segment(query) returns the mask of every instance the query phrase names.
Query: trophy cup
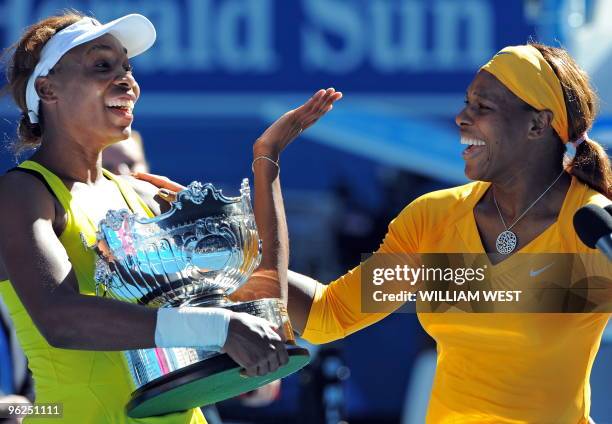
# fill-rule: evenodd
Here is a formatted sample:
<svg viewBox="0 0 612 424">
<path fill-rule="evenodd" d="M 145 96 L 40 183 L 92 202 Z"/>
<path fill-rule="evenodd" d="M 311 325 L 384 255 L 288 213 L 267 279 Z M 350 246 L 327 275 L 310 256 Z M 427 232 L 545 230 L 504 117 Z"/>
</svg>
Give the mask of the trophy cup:
<svg viewBox="0 0 612 424">
<path fill-rule="evenodd" d="M 243 179 L 239 197 L 226 197 L 211 184 L 192 183 L 178 194 L 169 211 L 153 218 L 141 218 L 125 210 L 111 210 L 100 223 L 95 244 L 91 246 L 98 255 L 95 274 L 97 294 L 128 302 L 155 307 L 221 307 L 258 316 L 276 324 L 282 340 L 286 343 L 289 356 L 288 363 L 268 375 L 245 378 L 240 375 L 240 366 L 227 355 L 197 347 L 140 349 L 123 352 L 135 389 L 126 408 L 128 416 L 137 418 L 176 412 L 217 402 L 251 390 L 288 375 L 304 367 L 309 361 L 308 351 L 297 346 L 284 303 L 279 299 L 268 298 L 239 303 L 230 302 L 228 296 L 246 282 L 261 260 L 261 248 L 250 200 L 249 180 Z"/>
</svg>

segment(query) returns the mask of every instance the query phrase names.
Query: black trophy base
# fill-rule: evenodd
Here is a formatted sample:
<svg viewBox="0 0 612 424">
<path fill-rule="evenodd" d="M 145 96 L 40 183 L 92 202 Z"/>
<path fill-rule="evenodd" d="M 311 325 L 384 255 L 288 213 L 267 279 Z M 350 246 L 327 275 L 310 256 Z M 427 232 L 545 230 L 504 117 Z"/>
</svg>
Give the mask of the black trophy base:
<svg viewBox="0 0 612 424">
<path fill-rule="evenodd" d="M 215 403 L 255 389 L 275 380 L 286 377 L 307 365 L 310 358 L 307 350 L 298 346 L 286 345 L 289 358 L 288 363 L 277 370 L 262 377 L 244 377 L 240 375 L 241 368 L 226 354 L 222 354 L 179 369 L 146 384 L 136 390 L 126 407 L 128 416 L 135 418 L 142 418 L 182 411 Z"/>
</svg>

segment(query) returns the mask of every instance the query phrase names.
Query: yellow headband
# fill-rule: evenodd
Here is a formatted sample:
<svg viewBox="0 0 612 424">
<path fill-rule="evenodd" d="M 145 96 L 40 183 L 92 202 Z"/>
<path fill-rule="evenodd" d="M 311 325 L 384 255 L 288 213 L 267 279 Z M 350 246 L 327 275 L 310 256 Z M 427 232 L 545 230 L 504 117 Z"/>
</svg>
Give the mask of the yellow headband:
<svg viewBox="0 0 612 424">
<path fill-rule="evenodd" d="M 550 65 L 544 58 L 538 49 L 530 45 L 508 46 L 499 52 L 486 64 L 480 68 L 492 74 L 513 93 L 528 104 L 538 110 L 543 110 L 547 109 L 553 112 L 552 126 L 564 143 L 569 142 L 567 113 L 561 83 Z"/>
</svg>

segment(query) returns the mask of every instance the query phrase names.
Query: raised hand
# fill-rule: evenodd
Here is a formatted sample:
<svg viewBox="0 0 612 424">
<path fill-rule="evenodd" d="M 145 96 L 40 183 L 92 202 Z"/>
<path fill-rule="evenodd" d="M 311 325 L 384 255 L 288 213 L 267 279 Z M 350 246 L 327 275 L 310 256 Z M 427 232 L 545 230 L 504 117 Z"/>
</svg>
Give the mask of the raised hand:
<svg viewBox="0 0 612 424">
<path fill-rule="evenodd" d="M 336 91 L 333 87 L 326 90 L 322 89 L 318 91 L 305 103 L 301 106 L 286 113 L 277 120 L 269 127 L 264 132 L 257 140 L 253 150 L 259 154 L 264 154 L 276 159 L 285 148 L 289 144 L 302 132 L 314 124 L 319 119 L 333 108 L 333 104 L 337 101 L 342 98 L 342 93 Z"/>
</svg>

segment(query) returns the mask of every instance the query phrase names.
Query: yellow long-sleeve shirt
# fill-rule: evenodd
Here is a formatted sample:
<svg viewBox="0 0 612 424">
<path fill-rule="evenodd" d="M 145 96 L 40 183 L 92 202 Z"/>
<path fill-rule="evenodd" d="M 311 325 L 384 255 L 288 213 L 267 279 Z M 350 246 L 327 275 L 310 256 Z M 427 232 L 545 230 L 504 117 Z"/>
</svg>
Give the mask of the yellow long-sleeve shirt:
<svg viewBox="0 0 612 424">
<path fill-rule="evenodd" d="M 437 341 L 437 367 L 427 415 L 427 423 L 587 423 L 590 404 L 589 374 L 610 313 L 421 313 L 417 316 L 424 328 Z M 455 188 L 430 193 L 419 198 L 406 207 L 392 223 L 377 253 L 484 253 L 472 210 L 489 187 L 490 183 L 476 182 Z M 357 267 L 327 286 L 318 285 L 303 337 L 313 343 L 323 343 L 346 336 L 383 318 L 385 313 L 361 313 L 361 268 Z M 582 206 L 592 203 L 604 206 L 611 202 L 605 197 L 573 178 L 557 221 L 521 250 L 521 253 L 593 253 L 576 236 L 572 223 L 573 213 Z M 514 260 L 512 256 L 496 266 L 507 266 Z"/>
</svg>

